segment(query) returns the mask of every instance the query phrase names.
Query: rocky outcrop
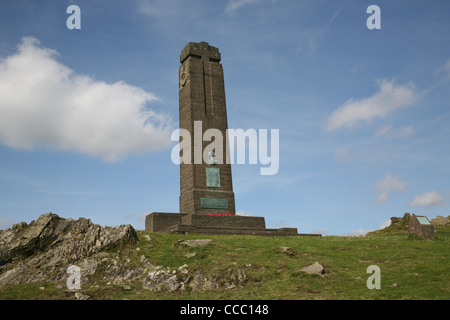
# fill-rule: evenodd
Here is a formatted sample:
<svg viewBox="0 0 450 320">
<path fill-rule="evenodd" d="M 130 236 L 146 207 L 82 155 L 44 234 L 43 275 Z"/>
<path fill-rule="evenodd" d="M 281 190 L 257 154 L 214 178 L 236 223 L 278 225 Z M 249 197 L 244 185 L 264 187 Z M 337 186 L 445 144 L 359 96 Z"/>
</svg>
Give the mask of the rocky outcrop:
<svg viewBox="0 0 450 320">
<path fill-rule="evenodd" d="M 96 269 L 95 261 L 86 260 L 91 256 L 112 248 L 123 247 L 137 242 L 137 235 L 132 225 L 123 225 L 115 227 L 104 227 L 94 224 L 88 219 L 82 218 L 75 220 L 62 218 L 52 213 L 42 214 L 37 220 L 28 224 L 24 222 L 15 225 L 10 229 L 3 230 L 0 234 L 0 271 L 8 267 L 6 271 L 0 274 L 0 286 L 7 284 L 17 284 L 31 282 L 46 281 L 53 278 L 58 278 L 57 270 L 66 270 L 62 267 L 72 264 L 79 264 L 85 266 L 84 272 L 91 275 Z"/>
<path fill-rule="evenodd" d="M 110 260 L 106 258 L 101 261 L 104 270 L 103 279 L 112 285 L 121 285 L 132 282 L 141 284 L 142 288 L 148 290 L 155 292 L 170 292 L 188 289 L 193 291 L 204 290 L 211 290 L 219 288 L 231 289 L 244 286 L 248 281 L 247 275 L 243 267 L 239 267 L 220 271 L 216 270 L 208 275 L 199 270 L 191 270 L 189 266 L 185 264 L 177 268 L 172 268 L 160 266 L 156 266 L 149 262 L 147 258 L 142 255 L 138 264 L 134 265 L 126 259 L 121 261 L 117 258 Z"/>
<path fill-rule="evenodd" d="M 432 225 L 436 227 L 439 226 L 449 225 L 450 223 L 450 215 L 446 217 L 440 216 L 438 216 L 430 221 Z"/>
<path fill-rule="evenodd" d="M 107 286 L 120 285 L 126 290 L 131 290 L 130 284 L 140 283 L 142 289 L 157 292 L 169 292 L 188 289 L 194 291 L 215 289 L 220 287 L 230 289 L 244 285 L 248 279 L 243 267 L 211 272 L 206 274 L 196 268 L 192 270 L 186 264 L 176 268 L 153 265 L 144 254 L 136 262 L 136 254 L 139 250 L 137 232 L 129 225 L 124 225 L 113 228 L 99 226 L 84 218 L 76 220 L 62 218 L 55 214 L 47 213 L 29 224 L 23 222 L 15 225 L 11 228 L 0 232 L 0 289 L 7 285 L 43 282 L 57 282 L 61 289 L 73 290 L 68 285 L 71 270 L 78 270 L 80 278 L 80 285 L 84 288 L 98 285 L 98 280 Z M 192 249 L 208 245 L 212 239 L 199 239 L 195 240 L 179 240 L 173 245 Z M 141 243 L 145 246 L 151 246 L 151 237 L 143 234 Z M 91 299 L 88 295 L 76 292 L 74 297 L 80 300 Z"/>
<path fill-rule="evenodd" d="M 409 225 L 410 227 L 412 217 L 416 215 L 412 214 L 407 212 L 401 217 L 390 217 L 391 222 L 390 225 L 382 229 L 369 232 L 367 236 L 380 234 L 387 233 L 408 233 Z M 445 217 L 441 216 L 437 216 L 436 218 L 430 219 L 431 224 L 434 228 L 439 227 L 450 225 L 450 216 Z M 436 231 L 440 231 L 437 228 Z"/>
<path fill-rule="evenodd" d="M 391 217 L 391 226 L 400 229 L 406 229 L 408 224 L 411 217 L 410 213 L 406 212 L 403 217 Z"/>
<path fill-rule="evenodd" d="M 410 222 L 411 217 L 411 213 L 405 213 L 403 217 L 391 217 L 391 223 L 390 227 L 392 228 L 403 229 L 407 229 Z M 436 218 L 430 219 L 431 224 L 435 227 L 449 225 L 450 223 L 450 216 L 445 217 L 443 216 L 437 216 Z"/>
</svg>

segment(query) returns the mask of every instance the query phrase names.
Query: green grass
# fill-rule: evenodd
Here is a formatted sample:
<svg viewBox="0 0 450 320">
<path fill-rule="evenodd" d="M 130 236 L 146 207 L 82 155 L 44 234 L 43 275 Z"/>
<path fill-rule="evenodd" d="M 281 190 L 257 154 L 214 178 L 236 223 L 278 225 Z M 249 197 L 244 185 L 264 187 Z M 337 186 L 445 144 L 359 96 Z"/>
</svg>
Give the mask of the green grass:
<svg viewBox="0 0 450 320">
<path fill-rule="evenodd" d="M 118 255 L 131 260 L 130 264 L 137 265 L 142 254 L 153 264 L 175 269 L 187 263 L 190 274 L 197 270 L 206 275 L 219 271 L 225 272 L 229 269 L 244 269 L 248 280 L 244 286 L 231 289 L 220 288 L 215 290 L 188 290 L 173 292 L 153 292 L 143 289 L 139 283 L 129 283 L 132 291 L 123 291 L 123 285 L 109 285 L 103 281 L 101 268 L 82 285 L 81 293 L 90 295 L 92 299 L 242 299 L 246 300 L 261 299 L 444 299 L 450 299 L 450 226 L 439 228 L 436 240 L 420 240 L 409 236 L 405 230 L 397 229 L 389 229 L 362 237 L 283 237 L 227 236 L 154 234 L 138 231 L 139 241 L 135 247 L 117 252 L 110 252 L 111 256 Z M 10 286 L 0 290 L 0 299 L 74 299 L 74 294 L 60 284 L 50 283 L 41 283 Z M 368 290 L 366 280 L 371 274 L 365 272 L 370 265 L 377 265 L 381 271 L 381 289 Z M 320 262 L 327 271 L 324 277 L 304 274 L 298 270 L 316 261 Z M 178 239 L 207 239 L 214 240 L 204 247 L 191 248 L 177 244 Z M 186 253 L 196 253 L 194 257 L 186 258 Z M 289 247 L 289 251 L 283 252 L 279 247 Z M 150 242 L 144 238 L 146 234 L 151 237 Z"/>
</svg>

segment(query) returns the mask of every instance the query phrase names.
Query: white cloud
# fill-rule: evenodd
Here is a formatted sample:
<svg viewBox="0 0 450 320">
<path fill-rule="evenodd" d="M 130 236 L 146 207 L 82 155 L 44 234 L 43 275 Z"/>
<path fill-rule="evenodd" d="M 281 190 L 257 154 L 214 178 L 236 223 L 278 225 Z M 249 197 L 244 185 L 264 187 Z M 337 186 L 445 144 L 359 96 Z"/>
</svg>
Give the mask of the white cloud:
<svg viewBox="0 0 450 320">
<path fill-rule="evenodd" d="M 138 221 L 145 221 L 146 216 L 152 212 L 144 212 L 140 214 L 138 219 L 140 220 Z"/>
<path fill-rule="evenodd" d="M 412 126 L 413 125 L 400 127 L 399 129 L 393 129 L 392 126 L 388 125 L 389 126 L 385 126 L 378 129 L 375 135 L 378 137 L 395 138 L 405 138 L 411 136 L 415 133 L 414 127 Z"/>
<path fill-rule="evenodd" d="M 435 70 L 434 73 L 435 74 L 439 75 L 440 74 L 444 74 L 442 75 L 446 78 L 450 78 L 450 58 L 446 63 Z"/>
<path fill-rule="evenodd" d="M 110 84 L 94 80 L 88 76 L 76 74 L 73 70 L 57 61 L 58 54 L 53 50 L 39 46 L 39 41 L 30 37 L 24 37 L 16 53 L 0 60 L 0 142 L 14 148 L 28 150 L 39 148 L 55 148 L 61 150 L 70 150 L 108 161 L 117 161 L 131 154 L 150 152 L 170 145 L 171 120 L 169 116 L 149 109 L 145 104 L 159 100 L 156 96 L 139 88 L 120 81 Z"/>
<path fill-rule="evenodd" d="M 388 198 L 389 193 L 393 192 L 402 192 L 406 191 L 407 187 L 406 183 L 402 181 L 388 173 L 379 181 L 378 182 L 376 186 L 375 191 L 381 193 L 377 199 L 375 201 L 376 204 L 382 204 L 389 200 L 389 196 Z"/>
<path fill-rule="evenodd" d="M 414 135 L 415 131 L 413 126 L 411 125 L 409 126 L 404 126 L 400 128 L 396 131 L 394 131 L 393 137 L 405 138 L 410 136 Z"/>
<path fill-rule="evenodd" d="M 378 81 L 379 88 L 379 92 L 370 97 L 356 101 L 351 99 L 340 106 L 331 114 L 327 121 L 326 130 L 331 131 L 342 128 L 352 128 L 363 122 L 369 123 L 373 118 L 383 118 L 401 107 L 409 105 L 413 103 L 417 100 L 417 96 L 414 91 L 411 85 L 404 86 L 395 84 L 393 81 L 380 80 L 382 81 Z"/>
<path fill-rule="evenodd" d="M 322 229 L 318 228 L 320 229 L 315 229 L 311 231 L 311 234 L 317 234 L 326 235 L 330 233 L 330 231 L 328 230 Z"/>
<path fill-rule="evenodd" d="M 368 230 L 361 228 L 358 229 L 358 230 L 351 232 L 345 235 L 350 236 L 361 236 L 366 234 L 372 230 Z M 378 230 L 380 230 L 385 228 L 391 225 L 391 220 L 389 219 L 385 221 L 381 223 Z"/>
<path fill-rule="evenodd" d="M 359 229 L 358 230 L 345 234 L 345 236 L 361 236 L 366 234 L 370 231 L 362 228 Z"/>
<path fill-rule="evenodd" d="M 230 0 L 227 5 L 225 9 L 225 12 L 230 13 L 235 11 L 241 7 L 248 4 L 255 3 L 259 2 L 261 0 Z"/>
<path fill-rule="evenodd" d="M 241 211 L 237 211 L 236 214 L 236 215 L 243 216 L 255 216 L 251 213 L 249 213 L 243 210 L 239 210 Z"/>
<path fill-rule="evenodd" d="M 382 204 L 388 201 L 389 200 L 388 196 L 388 192 L 384 192 L 380 194 L 380 195 L 375 201 L 376 204 Z"/>
<path fill-rule="evenodd" d="M 392 126 L 385 126 L 383 127 L 378 129 L 376 133 L 374 134 L 378 137 L 382 137 L 389 136 L 392 132 Z"/>
<path fill-rule="evenodd" d="M 391 225 L 391 219 L 389 219 L 387 220 L 382 223 L 381 224 L 379 228 L 379 229 L 383 229 Z"/>
<path fill-rule="evenodd" d="M 412 206 L 426 207 L 435 206 L 441 206 L 445 205 L 443 198 L 443 196 L 436 191 L 431 191 L 416 196 L 410 204 Z"/>
</svg>

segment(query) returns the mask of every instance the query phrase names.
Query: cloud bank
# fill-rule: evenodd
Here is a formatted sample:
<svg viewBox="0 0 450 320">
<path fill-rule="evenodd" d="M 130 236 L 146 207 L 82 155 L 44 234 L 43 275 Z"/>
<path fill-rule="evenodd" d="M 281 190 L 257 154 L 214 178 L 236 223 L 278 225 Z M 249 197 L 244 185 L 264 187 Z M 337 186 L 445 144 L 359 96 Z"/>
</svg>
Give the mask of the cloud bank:
<svg viewBox="0 0 450 320">
<path fill-rule="evenodd" d="M 88 76 L 76 74 L 73 70 L 57 61 L 58 54 L 54 50 L 40 47 L 37 39 L 24 36 L 16 53 L 0 60 L 0 142 L 15 149 L 30 150 L 38 148 L 54 148 L 60 150 L 68 150 L 99 158 L 107 162 L 117 161 L 129 155 L 148 152 L 170 146 L 171 120 L 169 115 L 154 111 L 147 107 L 147 103 L 159 100 L 156 96 L 139 88 L 120 81 L 110 84 L 95 80 Z"/>
<path fill-rule="evenodd" d="M 395 177 L 388 173 L 379 181 L 378 182 L 376 186 L 376 191 L 381 193 L 377 199 L 375 201 L 376 204 L 382 204 L 389 200 L 389 196 L 388 198 L 389 193 L 394 192 L 403 192 L 407 190 L 407 184 L 404 182 L 399 180 L 399 178 Z"/>
<path fill-rule="evenodd" d="M 383 118 L 401 107 L 413 104 L 418 98 L 412 87 L 408 85 L 398 85 L 391 81 L 382 80 L 378 82 L 379 88 L 379 92 L 370 97 L 356 101 L 351 99 L 340 106 L 329 116 L 326 126 L 328 132 L 343 128 L 351 128 L 355 127 L 362 122 L 368 123 L 376 118 Z"/>
<path fill-rule="evenodd" d="M 437 206 L 441 206 L 445 205 L 444 200 L 441 194 L 440 194 L 436 191 L 431 191 L 416 196 L 410 204 L 411 206 L 426 207 Z"/>
<path fill-rule="evenodd" d="M 434 74 L 438 75 L 442 75 L 447 79 L 449 79 L 450 77 L 450 58 L 446 63 L 438 68 L 434 71 Z"/>
<path fill-rule="evenodd" d="M 378 137 L 384 137 L 389 139 L 394 138 L 405 138 L 414 135 L 415 131 L 413 126 L 412 125 L 408 126 L 404 126 L 397 129 L 393 129 L 392 126 L 388 125 L 378 129 L 375 135 Z"/>
</svg>

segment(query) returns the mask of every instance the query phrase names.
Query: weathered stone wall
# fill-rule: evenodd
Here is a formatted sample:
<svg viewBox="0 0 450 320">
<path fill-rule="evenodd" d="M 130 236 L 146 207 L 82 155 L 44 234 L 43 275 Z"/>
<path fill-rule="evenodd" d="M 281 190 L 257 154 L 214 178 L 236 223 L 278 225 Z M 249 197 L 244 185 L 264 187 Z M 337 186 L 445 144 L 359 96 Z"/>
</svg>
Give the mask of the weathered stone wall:
<svg viewBox="0 0 450 320">
<path fill-rule="evenodd" d="M 196 233 L 200 234 L 217 235 L 243 235 L 266 236 L 298 236 L 297 228 L 266 229 L 245 228 L 231 227 L 209 226 L 204 226 L 186 225 L 183 224 L 175 226 L 171 229 L 171 233 L 182 234 Z M 320 236 L 318 235 L 310 235 L 313 236 Z"/>
<path fill-rule="evenodd" d="M 168 213 L 154 212 L 146 216 L 145 225 L 145 230 L 151 232 L 163 232 L 161 233 L 169 232 L 170 228 L 176 225 L 181 223 L 181 218 L 186 214 L 174 213 Z"/>
<path fill-rule="evenodd" d="M 265 220 L 263 217 L 243 216 L 238 216 L 232 215 L 228 216 L 212 215 L 184 215 L 181 220 L 182 224 L 198 226 L 199 227 L 218 227 L 216 226 L 225 227 L 241 228 L 258 229 L 265 229 Z"/>
</svg>

